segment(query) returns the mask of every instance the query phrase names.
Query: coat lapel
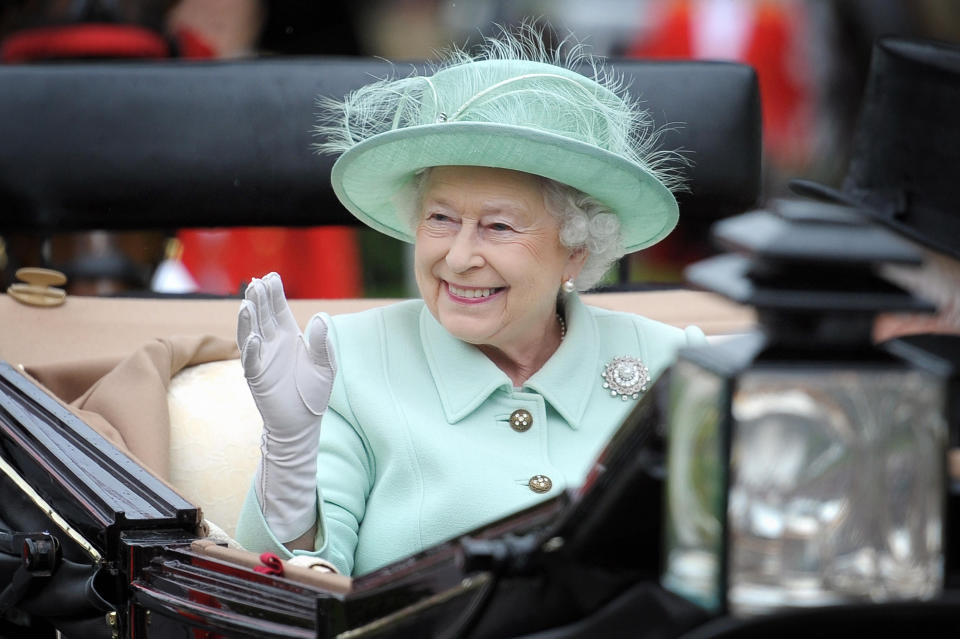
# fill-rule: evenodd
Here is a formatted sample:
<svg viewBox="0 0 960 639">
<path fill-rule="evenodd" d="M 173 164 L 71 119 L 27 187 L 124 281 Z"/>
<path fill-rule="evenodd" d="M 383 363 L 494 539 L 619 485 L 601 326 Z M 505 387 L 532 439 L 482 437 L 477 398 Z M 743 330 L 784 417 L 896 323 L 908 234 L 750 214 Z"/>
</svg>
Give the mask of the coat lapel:
<svg viewBox="0 0 960 639">
<path fill-rule="evenodd" d="M 524 386 L 542 395 L 573 429 L 577 429 L 583 419 L 591 394 L 600 383 L 598 370 L 599 338 L 595 320 L 576 294 L 566 296 L 565 311 L 568 333 L 559 348 L 543 367 L 528 380 Z"/>
<path fill-rule="evenodd" d="M 452 424 L 458 422 L 478 407 L 498 388 L 511 389 L 511 382 L 505 373 L 498 368 L 477 348 L 452 336 L 433 316 L 424 304 L 420 316 L 420 336 L 430 371 L 439 394 L 447 421 Z"/>
<path fill-rule="evenodd" d="M 497 389 L 512 390 L 512 383 L 505 373 L 495 366 L 479 349 L 452 336 L 424 306 L 420 315 L 420 336 L 430 371 L 439 394 L 446 419 L 451 424 L 458 422 L 477 408 Z M 524 384 L 524 388 L 540 393 L 572 428 L 576 428 L 581 423 L 594 385 L 599 384 L 597 380 L 598 339 L 596 322 L 574 293 L 566 298 L 567 335 L 559 348 L 543 367 Z"/>
</svg>

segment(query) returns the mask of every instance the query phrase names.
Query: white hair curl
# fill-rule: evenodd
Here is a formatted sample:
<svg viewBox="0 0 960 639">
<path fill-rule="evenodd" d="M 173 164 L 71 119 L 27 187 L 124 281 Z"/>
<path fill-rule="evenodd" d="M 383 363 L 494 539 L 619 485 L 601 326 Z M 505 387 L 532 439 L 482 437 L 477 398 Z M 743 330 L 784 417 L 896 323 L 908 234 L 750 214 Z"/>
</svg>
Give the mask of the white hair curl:
<svg viewBox="0 0 960 639">
<path fill-rule="evenodd" d="M 593 288 L 616 261 L 625 254 L 622 238 L 619 218 L 598 200 L 572 187 L 543 177 L 542 184 L 546 209 L 558 219 L 560 226 L 559 234 L 561 243 L 572 250 L 583 249 L 587 251 L 587 258 L 575 282 L 577 290 L 584 291 Z"/>
</svg>

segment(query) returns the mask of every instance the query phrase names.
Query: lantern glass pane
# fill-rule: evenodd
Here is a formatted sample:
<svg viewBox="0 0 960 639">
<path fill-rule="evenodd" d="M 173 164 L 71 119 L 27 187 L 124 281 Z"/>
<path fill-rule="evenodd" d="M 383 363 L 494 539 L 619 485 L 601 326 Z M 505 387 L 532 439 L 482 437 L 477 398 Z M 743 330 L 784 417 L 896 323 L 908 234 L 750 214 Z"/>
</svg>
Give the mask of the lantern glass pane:
<svg viewBox="0 0 960 639">
<path fill-rule="evenodd" d="M 722 605 L 723 514 L 725 506 L 726 460 L 723 430 L 728 406 L 726 383 L 723 378 L 686 360 L 681 360 L 675 365 L 670 389 L 666 495 L 665 504 L 665 568 L 662 579 L 664 586 L 711 611 L 718 611 Z"/>
<path fill-rule="evenodd" d="M 754 369 L 740 376 L 733 398 L 728 507 L 728 603 L 732 613 L 744 615 L 779 609 L 844 603 L 933 597 L 943 588 L 942 559 L 946 429 L 943 418 L 943 382 L 922 372 L 900 369 L 792 369 L 788 371 Z"/>
</svg>

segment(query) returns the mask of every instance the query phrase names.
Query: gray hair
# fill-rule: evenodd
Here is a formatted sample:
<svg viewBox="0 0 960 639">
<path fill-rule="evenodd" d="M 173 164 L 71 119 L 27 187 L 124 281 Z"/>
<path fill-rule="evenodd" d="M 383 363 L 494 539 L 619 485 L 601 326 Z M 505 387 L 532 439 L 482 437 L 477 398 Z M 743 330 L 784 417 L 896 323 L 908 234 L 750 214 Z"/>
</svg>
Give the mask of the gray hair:
<svg viewBox="0 0 960 639">
<path fill-rule="evenodd" d="M 587 258 L 575 282 L 577 290 L 586 291 L 597 285 L 608 270 L 625 252 L 621 235 L 619 218 L 598 200 L 570 186 L 545 177 L 536 176 L 540 181 L 546 210 L 559 222 L 559 237 L 562 245 L 572 250 L 587 250 Z M 408 218 L 414 231 L 418 221 L 419 207 L 431 168 L 416 172 L 410 189 L 404 194 L 399 194 L 394 203 L 399 209 L 408 211 Z"/>
<path fill-rule="evenodd" d="M 572 250 L 583 249 L 587 251 L 587 258 L 575 282 L 577 290 L 584 291 L 593 288 L 610 268 L 625 252 L 621 236 L 620 219 L 598 200 L 572 187 L 547 178 L 541 178 L 546 208 L 558 220 L 560 227 L 559 234 L 561 243 Z"/>
</svg>

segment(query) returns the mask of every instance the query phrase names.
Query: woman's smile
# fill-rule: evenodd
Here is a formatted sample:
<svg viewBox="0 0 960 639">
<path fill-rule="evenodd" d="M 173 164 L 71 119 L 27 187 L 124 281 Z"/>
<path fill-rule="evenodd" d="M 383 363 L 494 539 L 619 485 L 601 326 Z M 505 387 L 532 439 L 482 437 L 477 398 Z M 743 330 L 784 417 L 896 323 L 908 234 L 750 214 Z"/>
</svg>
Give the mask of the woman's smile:
<svg viewBox="0 0 960 639">
<path fill-rule="evenodd" d="M 475 304 L 487 302 L 497 297 L 506 290 L 506 287 L 480 287 L 458 286 L 444 280 L 445 287 L 450 298 L 457 303 L 470 304 Z"/>
</svg>

